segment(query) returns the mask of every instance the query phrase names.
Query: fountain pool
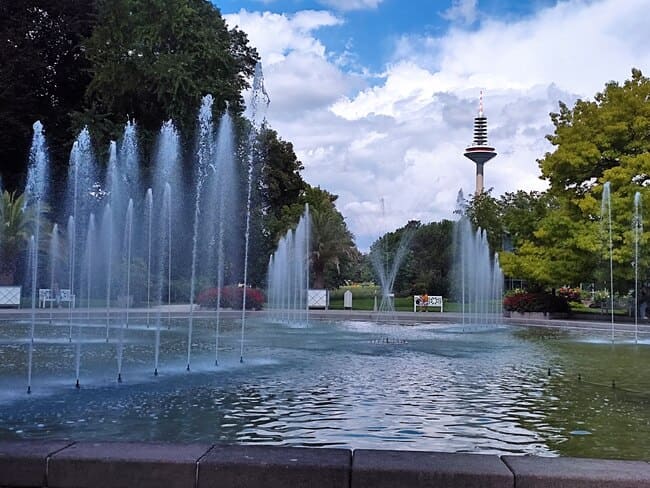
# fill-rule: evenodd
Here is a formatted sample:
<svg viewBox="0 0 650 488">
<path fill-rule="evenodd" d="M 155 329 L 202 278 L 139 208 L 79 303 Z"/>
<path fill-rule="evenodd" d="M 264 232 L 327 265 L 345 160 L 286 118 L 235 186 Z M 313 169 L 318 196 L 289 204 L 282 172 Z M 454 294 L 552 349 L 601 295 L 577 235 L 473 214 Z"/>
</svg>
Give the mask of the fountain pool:
<svg viewBox="0 0 650 488">
<path fill-rule="evenodd" d="M 382 326 L 369 321 L 310 321 L 309 327 L 298 328 L 266 321 L 261 313 L 247 318 L 246 361 L 240 364 L 239 319 L 222 317 L 219 367 L 214 365 L 214 321 L 195 317 L 192 372 L 186 372 L 187 320 L 174 321 L 161 331 L 157 378 L 153 376 L 155 330 L 146 327 L 146 320 L 134 318 L 125 332 L 122 366 L 123 384 L 116 383 L 116 330 L 106 344 L 105 327 L 103 320 L 81 326 L 81 389 L 75 389 L 75 343 L 68 343 L 68 321 L 36 322 L 32 395 L 24 394 L 29 320 L 0 323 L 0 439 L 140 440 L 195 441 L 284 445 L 558 455 L 637 459 L 650 458 L 650 380 L 644 372 L 650 368 L 650 347 L 644 343 L 611 343 L 606 332 L 601 335 L 504 326 L 466 327 L 450 324 L 411 324 L 401 326 L 400 337 L 406 340 L 401 345 L 376 343 Z"/>
</svg>

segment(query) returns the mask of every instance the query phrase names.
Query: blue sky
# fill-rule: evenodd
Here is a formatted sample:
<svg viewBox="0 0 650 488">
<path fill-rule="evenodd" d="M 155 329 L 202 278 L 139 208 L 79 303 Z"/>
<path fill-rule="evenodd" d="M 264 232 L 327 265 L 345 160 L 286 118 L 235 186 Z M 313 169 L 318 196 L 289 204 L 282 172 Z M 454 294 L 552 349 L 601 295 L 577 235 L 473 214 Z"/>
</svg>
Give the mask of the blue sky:
<svg viewBox="0 0 650 488">
<path fill-rule="evenodd" d="M 344 0 L 336 2 L 305 0 L 223 0 L 214 2 L 221 10 L 223 14 L 232 14 L 244 9 L 250 11 L 262 10 L 282 14 L 290 14 L 307 10 L 331 10 L 344 21 L 340 25 L 320 28 L 318 37 L 332 54 L 350 51 L 362 65 L 373 71 L 381 71 L 385 64 L 391 61 L 395 41 L 403 35 L 439 35 L 460 22 L 465 29 L 478 29 L 481 15 L 511 20 L 520 19 L 533 14 L 542 7 L 556 3 L 552 0 L 484 0 L 480 2 L 454 2 L 446 0 L 383 0 L 375 8 L 360 8 L 352 10 L 342 10 L 338 8 L 332 8 L 331 3 L 351 4 Z M 473 5 L 476 19 L 453 19 L 449 17 L 450 10 L 463 3 Z"/>
<path fill-rule="evenodd" d="M 553 129 L 548 113 L 558 109 L 558 100 L 572 105 L 577 98 L 591 98 L 611 80 L 623 82 L 635 67 L 650 74 L 650 31 L 646 24 L 650 0 L 310 0 L 215 0 L 228 24 L 244 30 L 261 55 L 267 89 L 271 100 L 266 119 L 282 138 L 291 141 L 305 168 L 303 175 L 308 182 L 339 195 L 337 203 L 361 249 L 367 249 L 377 237 L 414 219 L 426 222 L 452 217 L 459 188 L 467 195 L 474 191 L 474 164 L 463 157 L 464 148 L 471 142 L 473 118 L 477 113 L 479 92 L 483 90 L 490 142 L 499 155 L 485 166 L 485 185 L 495 197 L 509 191 L 545 189 L 536 161 L 553 149 L 545 138 Z"/>
</svg>

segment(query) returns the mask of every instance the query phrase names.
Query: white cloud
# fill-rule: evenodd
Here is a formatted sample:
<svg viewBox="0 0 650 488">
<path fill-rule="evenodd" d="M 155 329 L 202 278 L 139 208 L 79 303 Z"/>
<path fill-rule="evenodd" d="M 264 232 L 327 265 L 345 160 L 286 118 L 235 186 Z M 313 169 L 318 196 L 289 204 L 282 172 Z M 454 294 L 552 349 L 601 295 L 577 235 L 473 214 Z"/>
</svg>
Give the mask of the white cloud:
<svg viewBox="0 0 650 488">
<path fill-rule="evenodd" d="M 557 110 L 558 99 L 570 104 L 578 97 L 591 97 L 609 81 L 629 78 L 632 66 L 648 71 L 650 64 L 650 31 L 644 27 L 649 0 L 606 1 L 569 0 L 515 23 L 486 18 L 472 31 L 454 28 L 441 37 L 412 36 L 399 39 L 392 61 L 376 86 L 368 86 L 357 76 L 342 71 L 335 56 L 318 39 L 318 29 L 338 24 L 343 20 L 327 12 L 305 12 L 292 16 L 239 12 L 237 21 L 262 53 L 268 89 L 272 102 L 268 116 L 271 124 L 293 145 L 305 166 L 304 179 L 340 195 L 337 204 L 364 249 L 380 234 L 416 218 L 424 222 L 452 217 L 457 192 L 462 186 L 466 195 L 474 192 L 474 165 L 461 154 L 472 138 L 472 120 L 477 111 L 479 90 L 484 89 L 490 141 L 499 155 L 486 165 L 485 183 L 497 195 L 518 189 L 543 189 L 536 160 L 552 149 L 544 137 L 553 130 L 548 113 Z M 231 26 L 236 16 L 227 16 Z"/>
<path fill-rule="evenodd" d="M 320 3 L 326 6 L 331 7 L 337 10 L 344 11 L 360 10 L 371 9 L 375 9 L 384 0 L 320 0 Z"/>
<path fill-rule="evenodd" d="M 459 22 L 465 24 L 473 24 L 478 16 L 477 7 L 477 0 L 453 0 L 451 7 L 443 13 L 443 17 L 453 22 Z"/>
</svg>

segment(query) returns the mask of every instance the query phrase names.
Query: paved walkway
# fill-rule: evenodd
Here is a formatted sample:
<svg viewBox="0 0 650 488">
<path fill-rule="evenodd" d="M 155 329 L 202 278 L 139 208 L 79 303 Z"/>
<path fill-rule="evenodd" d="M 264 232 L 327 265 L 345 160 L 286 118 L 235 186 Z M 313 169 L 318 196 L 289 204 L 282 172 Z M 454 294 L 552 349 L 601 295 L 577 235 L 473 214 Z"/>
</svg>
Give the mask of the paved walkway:
<svg viewBox="0 0 650 488">
<path fill-rule="evenodd" d="M 462 314 L 454 312 L 395 312 L 390 314 L 360 310 L 310 310 L 310 318 L 320 320 L 398 321 L 407 324 L 419 323 L 438 324 L 459 324 L 463 322 Z M 611 332 L 612 324 L 608 316 L 599 315 L 576 318 L 551 318 L 545 317 L 541 316 L 527 317 L 499 317 L 499 323 L 521 326 L 593 331 L 604 333 Z M 106 316 L 106 308 L 77 308 L 71 310 L 67 308 L 45 308 L 35 310 L 37 320 L 49 319 L 50 315 L 57 318 L 72 316 L 76 318 L 86 317 L 101 318 Z M 181 318 L 187 317 L 190 312 L 190 304 L 173 304 L 149 309 L 145 308 L 132 308 L 128 310 L 129 316 L 136 317 L 154 316 L 159 313 L 164 317 Z M 32 316 L 32 309 L 0 308 L 0 322 L 4 320 L 24 320 Z M 634 335 L 636 327 L 632 318 L 615 316 L 614 329 L 617 335 L 621 333 Z M 646 320 L 638 322 L 638 337 L 650 338 L 650 323 Z M 194 317 L 208 319 L 214 317 L 215 311 L 195 306 Z M 221 318 L 236 319 L 241 317 L 241 310 L 221 310 Z M 110 312 L 111 316 L 126 315 L 126 308 L 111 308 Z M 247 317 L 265 317 L 266 311 L 247 311 Z"/>
</svg>

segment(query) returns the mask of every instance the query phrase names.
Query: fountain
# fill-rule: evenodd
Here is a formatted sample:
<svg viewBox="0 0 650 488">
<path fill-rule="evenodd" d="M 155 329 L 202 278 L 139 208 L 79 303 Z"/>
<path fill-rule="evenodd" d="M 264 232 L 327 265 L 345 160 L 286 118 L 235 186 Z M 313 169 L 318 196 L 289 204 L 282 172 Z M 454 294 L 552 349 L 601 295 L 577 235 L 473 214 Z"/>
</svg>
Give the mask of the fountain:
<svg viewBox="0 0 650 488">
<path fill-rule="evenodd" d="M 639 246 L 642 234 L 643 234 L 643 224 L 642 201 L 640 192 L 636 191 L 634 198 L 634 209 L 632 222 L 634 246 L 634 256 L 635 310 L 634 314 L 635 324 L 635 343 L 638 343 L 639 288 Z M 640 317 L 643 319 L 646 317 Z"/>
<path fill-rule="evenodd" d="M 485 231 L 479 228 L 474 232 L 468 219 L 464 216 L 456 223 L 455 234 L 455 251 L 456 255 L 453 275 L 456 285 L 456 295 L 461 304 L 462 324 L 496 324 L 500 322 L 502 306 L 503 286 L 503 274 L 500 268 L 497 253 L 491 258 L 490 250 Z"/>
<path fill-rule="evenodd" d="M 603 190 L 601 206 L 601 223 L 602 231 L 607 248 L 609 265 L 609 290 L 610 306 L 611 328 L 611 340 L 614 341 L 614 298 L 613 275 L 613 252 L 612 227 L 611 194 L 611 184 L 608 180 L 603 186 Z"/>
<path fill-rule="evenodd" d="M 307 325 L 308 321 L 309 256 L 310 252 L 310 218 L 308 205 L 307 204 L 296 228 L 288 231 L 284 237 L 279 241 L 276 252 L 270 257 L 268 271 L 267 309 L 269 317 L 272 321 L 302 326 Z"/>
<path fill-rule="evenodd" d="M 198 177 L 193 191 L 180 185 L 179 137 L 170 121 L 162 126 L 150 181 L 139 170 L 136 123 L 128 122 L 122 140 L 109 144 L 107 174 L 99 176 L 87 129 L 81 132 L 71 152 L 67 210 L 51 233 L 49 254 L 42 251 L 38 224 L 29 239 L 32 309 L 19 320 L 2 320 L 0 377 L 1 438 L 141 439 L 183 441 L 223 440 L 228 442 L 399 448 L 552 455 L 577 443 L 569 431 L 578 415 L 592 431 L 607 429 L 612 419 L 603 419 L 601 407 L 589 411 L 592 378 L 600 397 L 612 405 L 628 388 L 631 393 L 619 407 L 626 422 L 620 440 L 624 451 L 631 426 L 642 434 L 632 449 L 648 449 L 646 404 L 634 396 L 644 377 L 631 378 L 620 344 L 601 350 L 588 340 L 562 337 L 543 343 L 534 335 L 504 327 L 489 327 L 475 334 L 460 332 L 456 323 L 424 324 L 409 321 L 398 326 L 402 348 L 376 347 L 371 338 L 386 335 L 386 325 L 374 319 L 397 316 L 391 294 L 400 265 L 407 256 L 411 234 L 405 233 L 392 258 L 378 251 L 374 258 L 381 285 L 380 313 L 360 320 L 310 321 L 307 311 L 310 216 L 307 208 L 298 225 L 281 240 L 269 263 L 269 320 L 245 312 L 195 309 L 195 294 L 204 281 L 215 282 L 218 288 L 233 280 L 228 271 L 229 249 L 243 249 L 243 300 L 247 297 L 251 194 L 254 188 L 255 160 L 245 157 L 242 206 L 234 204 L 236 152 L 229 114 L 213 120 L 207 97 L 200 118 L 202 132 L 194 162 Z M 501 275 L 497 255 L 490 255 L 485 234 L 462 219 L 458 226 L 459 271 L 464 323 L 496 323 L 500 314 Z M 53 289 L 58 269 L 67 269 L 66 285 L 79 299 L 80 310 L 68 303 L 68 310 L 35 310 L 39 278 Z M 161 328 L 163 305 L 171 306 L 174 280 L 190 275 L 189 309 Z M 35 126 L 34 162 L 47 162 L 42 129 Z M 614 371 L 621 377 L 615 394 L 596 381 Z M 633 363 L 642 370 L 650 366 L 649 352 L 640 346 Z M 577 367 L 585 379 L 579 386 L 564 372 Z M 37 206 L 48 192 L 30 184 L 34 201 Z M 39 257 L 49 256 L 49 273 L 39 272 Z M 230 231 L 245 226 L 240 243 L 234 243 Z M 595 350 L 606 358 L 602 365 L 591 360 Z M 24 394 L 24 368 L 28 368 L 28 396 Z M 640 197 L 635 200 L 637 225 L 641 215 Z M 187 213 L 180 202 L 186 194 L 191 201 Z M 231 222 L 246 209 L 246 223 Z M 636 329 L 640 345 L 649 332 Z M 545 369 L 552 364 L 556 372 L 549 378 Z M 249 150 L 253 145 L 254 131 L 248 137 Z M 299 327 L 277 326 L 278 321 Z"/>
</svg>

